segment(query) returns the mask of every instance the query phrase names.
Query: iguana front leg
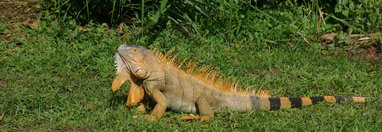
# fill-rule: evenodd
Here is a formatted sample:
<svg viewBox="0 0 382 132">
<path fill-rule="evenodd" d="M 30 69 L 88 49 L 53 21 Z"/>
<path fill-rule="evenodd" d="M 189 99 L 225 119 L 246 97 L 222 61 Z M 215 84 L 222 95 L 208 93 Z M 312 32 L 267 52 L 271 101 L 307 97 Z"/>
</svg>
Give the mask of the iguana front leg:
<svg viewBox="0 0 382 132">
<path fill-rule="evenodd" d="M 130 84 L 130 89 L 128 93 L 127 92 L 128 98 L 125 105 L 128 107 L 130 107 L 137 104 L 138 103 L 143 99 L 144 95 L 144 90 L 141 85 L 139 85 L 134 82 L 135 78 L 130 76 L 129 74 L 125 73 L 120 73 L 122 74 L 117 74 L 114 80 L 113 79 L 112 87 L 112 91 L 114 92 L 118 90 L 122 84 L 128 80 L 129 80 Z"/>
<path fill-rule="evenodd" d="M 145 83 L 145 88 L 147 95 L 153 99 L 156 103 L 156 104 L 152 112 L 153 113 L 146 118 L 151 121 L 155 121 L 157 119 L 161 118 L 164 114 L 166 110 L 168 104 L 167 101 L 166 97 L 164 95 L 159 89 L 158 85 L 155 85 L 155 82 L 150 82 L 152 83 Z"/>
<path fill-rule="evenodd" d="M 141 101 L 143 99 L 144 95 L 144 90 L 143 88 L 139 86 L 131 80 L 130 81 L 130 89 L 128 93 L 127 92 L 128 98 L 125 105 L 128 107 L 134 106 L 135 105 Z"/>
<path fill-rule="evenodd" d="M 128 74 L 117 74 L 114 80 L 113 79 L 112 88 L 112 92 L 113 92 L 117 91 L 124 82 L 128 80 L 132 80 L 131 79 Z"/>
</svg>

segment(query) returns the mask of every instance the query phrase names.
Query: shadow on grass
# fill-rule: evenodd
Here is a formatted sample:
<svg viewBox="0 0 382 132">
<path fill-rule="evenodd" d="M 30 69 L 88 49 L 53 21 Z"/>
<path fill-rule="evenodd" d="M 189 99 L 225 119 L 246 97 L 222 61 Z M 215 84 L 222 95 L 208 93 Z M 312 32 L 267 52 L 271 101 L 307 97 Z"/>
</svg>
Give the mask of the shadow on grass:
<svg viewBox="0 0 382 132">
<path fill-rule="evenodd" d="M 116 106 L 120 105 L 124 105 L 124 104 L 127 100 L 127 95 L 116 95 L 116 93 L 113 93 L 111 98 L 109 100 L 109 106 L 110 108 L 114 108 Z"/>
</svg>

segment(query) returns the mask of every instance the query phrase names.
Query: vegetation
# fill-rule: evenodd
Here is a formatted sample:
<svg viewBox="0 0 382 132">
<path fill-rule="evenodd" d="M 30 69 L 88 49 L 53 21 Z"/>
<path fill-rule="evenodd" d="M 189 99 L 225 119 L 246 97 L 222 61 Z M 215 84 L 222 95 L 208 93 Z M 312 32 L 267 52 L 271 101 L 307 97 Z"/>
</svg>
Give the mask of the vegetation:
<svg viewBox="0 0 382 132">
<path fill-rule="evenodd" d="M 128 35 L 128 43 L 156 48 L 163 52 L 179 52 L 179 59 L 188 57 L 204 65 L 210 65 L 217 68 L 224 77 L 230 77 L 240 81 L 242 85 L 249 84 L 250 89 L 267 88 L 276 96 L 295 96 L 332 95 L 382 97 L 382 70 L 380 61 L 381 39 L 381 2 L 377 0 L 355 1 L 330 1 L 326 3 L 313 0 L 308 2 L 286 1 L 271 1 L 263 3 L 257 2 L 248 3 L 241 1 L 145 1 L 137 3 L 129 1 L 79 1 L 48 0 L 35 4 L 42 5 L 48 10 L 42 10 L 34 20 L 30 15 L 28 21 L 19 17 L 10 18 L 2 17 L 0 29 L 0 110 L 0 130 L 29 130 L 33 131 L 48 130 L 68 131 L 115 130 L 131 131 L 138 130 L 211 130 L 298 131 L 382 131 L 382 102 L 372 102 L 364 104 L 345 103 L 341 104 L 320 104 L 299 109 L 288 109 L 268 112 L 256 111 L 245 113 L 226 111 L 216 113 L 216 118 L 208 122 L 188 121 L 181 121 L 177 118 L 187 113 L 167 112 L 165 117 L 155 122 L 149 122 L 143 119 L 144 114 L 124 106 L 125 93 L 130 85 L 125 85 L 117 95 L 118 99 L 114 105 L 110 105 L 112 97 L 111 90 L 111 82 L 115 73 L 113 56 L 117 47 L 122 43 L 120 37 L 121 27 L 112 28 L 127 17 L 131 23 L 124 22 L 127 26 L 122 27 L 122 32 Z M 321 34 L 336 32 L 338 36 L 325 43 L 319 39 Z M 15 4 L 14 9 L 37 8 L 37 6 L 20 2 Z M 98 19 L 99 13 L 105 13 L 103 20 Z M 107 26 L 102 22 L 108 22 L 111 28 Z"/>
</svg>

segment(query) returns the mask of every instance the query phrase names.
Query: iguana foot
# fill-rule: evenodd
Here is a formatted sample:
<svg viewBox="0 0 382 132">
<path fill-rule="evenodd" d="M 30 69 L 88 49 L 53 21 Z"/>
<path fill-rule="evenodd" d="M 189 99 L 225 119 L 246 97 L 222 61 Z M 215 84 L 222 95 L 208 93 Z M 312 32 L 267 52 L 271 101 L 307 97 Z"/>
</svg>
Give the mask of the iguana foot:
<svg viewBox="0 0 382 132">
<path fill-rule="evenodd" d="M 188 115 L 187 115 L 180 117 L 180 120 L 196 120 L 200 119 L 199 115 L 190 114 Z"/>
<path fill-rule="evenodd" d="M 209 116 L 203 116 L 191 114 L 183 116 L 179 119 L 182 120 L 195 120 L 206 121 L 210 120 L 211 117 Z"/>
<path fill-rule="evenodd" d="M 200 116 L 200 121 L 202 121 L 202 122 L 210 120 L 211 117 L 209 116 Z"/>
<path fill-rule="evenodd" d="M 151 115 L 145 115 L 145 119 L 152 122 L 156 121 L 156 117 Z"/>
<path fill-rule="evenodd" d="M 144 104 L 140 104 L 137 108 L 138 111 L 141 112 L 146 112 L 146 109 Z"/>
</svg>

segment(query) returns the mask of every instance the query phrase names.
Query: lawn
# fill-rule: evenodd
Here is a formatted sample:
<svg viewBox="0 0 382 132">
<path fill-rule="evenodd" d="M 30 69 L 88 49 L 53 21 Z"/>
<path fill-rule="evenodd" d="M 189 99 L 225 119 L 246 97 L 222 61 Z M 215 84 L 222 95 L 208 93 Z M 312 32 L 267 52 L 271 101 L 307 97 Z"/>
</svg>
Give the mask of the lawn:
<svg viewBox="0 0 382 132">
<path fill-rule="evenodd" d="M 0 41 L 0 130 L 9 131 L 43 131 L 47 130 L 56 131 L 111 131 L 198 131 L 202 130 L 211 131 L 382 131 L 382 102 L 370 102 L 363 104 L 347 102 L 340 104 L 321 103 L 313 106 L 295 109 L 286 109 L 275 111 L 253 111 L 245 113 L 226 110 L 215 113 L 215 118 L 207 122 L 193 121 L 182 121 L 178 118 L 188 113 L 166 112 L 164 117 L 154 122 L 149 122 L 142 118 L 145 113 L 140 113 L 134 108 L 126 108 L 124 104 L 125 94 L 130 87 L 125 83 L 117 94 L 118 100 L 111 106 L 111 84 L 115 74 L 114 53 L 122 41 L 117 29 L 105 27 L 99 24 L 90 24 L 83 26 L 75 24 L 63 24 L 56 20 L 49 20 L 45 19 L 38 22 L 39 26 L 31 28 L 21 24 L 20 29 L 12 30 L 8 28 L 12 23 L 3 22 L 0 31 L 4 33 L 12 32 L 15 36 Z M 180 54 L 178 59 L 189 58 L 198 62 L 202 65 L 209 65 L 216 68 L 223 77 L 239 80 L 241 85 L 248 84 L 248 89 L 267 89 L 275 96 L 289 96 L 294 97 L 303 96 L 330 95 L 382 97 L 382 71 L 380 59 L 372 61 L 356 60 L 347 56 L 336 56 L 323 54 L 319 43 L 312 42 L 308 43 L 299 35 L 285 42 L 285 34 L 280 34 L 281 27 L 263 29 L 262 35 L 250 39 L 245 36 L 236 36 L 243 39 L 227 40 L 224 32 L 213 35 L 206 33 L 184 35 L 181 31 L 174 29 L 165 29 L 157 33 L 154 37 L 147 35 L 137 37 L 133 34 L 140 34 L 139 27 L 128 26 L 123 29 L 129 36 L 128 43 L 157 49 L 163 53 L 169 51 Z"/>
</svg>

